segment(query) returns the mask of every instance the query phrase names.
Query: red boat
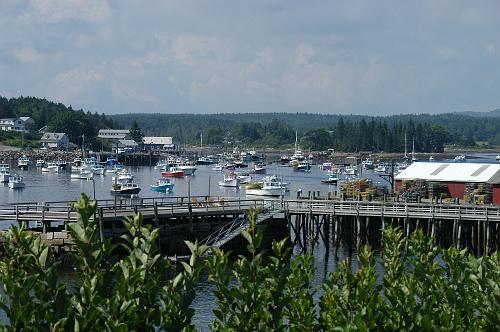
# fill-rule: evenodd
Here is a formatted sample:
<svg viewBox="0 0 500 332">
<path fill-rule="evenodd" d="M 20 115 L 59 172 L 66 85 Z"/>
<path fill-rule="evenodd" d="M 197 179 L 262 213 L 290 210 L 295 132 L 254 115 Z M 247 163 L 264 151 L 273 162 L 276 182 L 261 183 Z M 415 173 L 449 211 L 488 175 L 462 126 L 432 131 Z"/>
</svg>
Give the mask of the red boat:
<svg viewBox="0 0 500 332">
<path fill-rule="evenodd" d="M 161 173 L 162 177 L 166 178 L 167 177 L 184 177 L 185 174 L 184 171 L 175 167 L 172 167 L 166 171 Z"/>
</svg>

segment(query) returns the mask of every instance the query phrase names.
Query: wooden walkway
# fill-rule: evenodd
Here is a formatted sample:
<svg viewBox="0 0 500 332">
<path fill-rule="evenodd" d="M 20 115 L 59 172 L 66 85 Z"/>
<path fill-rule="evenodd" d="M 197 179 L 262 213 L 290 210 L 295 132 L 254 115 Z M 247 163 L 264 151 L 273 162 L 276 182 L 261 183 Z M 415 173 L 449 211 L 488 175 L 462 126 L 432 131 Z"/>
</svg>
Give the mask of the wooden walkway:
<svg viewBox="0 0 500 332">
<path fill-rule="evenodd" d="M 240 215 L 252 208 L 257 208 L 292 214 L 302 214 L 307 213 L 346 216 L 386 217 L 399 218 L 457 220 L 464 220 L 500 222 L 500 206 L 440 204 L 383 202 L 365 202 L 330 200 L 250 199 L 226 197 L 211 198 L 203 196 L 197 196 L 190 199 L 186 197 L 160 198 L 142 198 L 138 200 L 98 200 L 98 212 L 103 221 L 122 219 L 138 212 L 142 213 L 146 219 L 159 218 L 172 218 L 190 216 L 194 217 L 230 215 Z M 73 207 L 73 201 L 60 202 L 26 203 L 0 205 L 0 221 L 19 222 L 61 222 L 68 223 L 76 221 L 76 213 Z"/>
</svg>

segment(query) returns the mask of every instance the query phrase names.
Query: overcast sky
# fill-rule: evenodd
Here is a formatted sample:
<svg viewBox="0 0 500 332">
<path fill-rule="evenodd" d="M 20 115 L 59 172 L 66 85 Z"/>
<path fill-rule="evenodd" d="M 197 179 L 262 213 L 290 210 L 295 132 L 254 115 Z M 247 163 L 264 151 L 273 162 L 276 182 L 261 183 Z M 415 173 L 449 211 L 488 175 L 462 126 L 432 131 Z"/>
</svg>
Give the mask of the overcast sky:
<svg viewBox="0 0 500 332">
<path fill-rule="evenodd" d="M 241 0 L 157 0 L 0 0 L 0 95 L 11 97 L 22 95 L 43 97 L 87 110 L 108 113 L 143 112 L 182 113 L 249 112 L 308 112 L 358 114 L 432 113 L 470 110 L 485 111 L 500 108 L 500 1 L 443 0 L 439 1 L 387 1 Z"/>
</svg>

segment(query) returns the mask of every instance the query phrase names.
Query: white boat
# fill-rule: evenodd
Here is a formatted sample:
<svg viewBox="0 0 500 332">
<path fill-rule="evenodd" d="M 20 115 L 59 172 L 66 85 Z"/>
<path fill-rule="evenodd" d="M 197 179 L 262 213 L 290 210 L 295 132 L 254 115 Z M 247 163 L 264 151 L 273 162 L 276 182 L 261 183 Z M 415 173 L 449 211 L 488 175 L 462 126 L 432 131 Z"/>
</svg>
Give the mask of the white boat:
<svg viewBox="0 0 500 332">
<path fill-rule="evenodd" d="M 352 166 L 346 166 L 344 170 L 344 174 L 350 176 L 355 176 L 356 174 L 356 168 Z"/>
<path fill-rule="evenodd" d="M 299 162 L 295 167 L 294 165 L 294 170 L 299 171 L 306 172 L 310 171 L 311 167 L 310 163 L 306 160 L 301 160 L 303 161 L 299 161 Z"/>
<path fill-rule="evenodd" d="M 191 165 L 179 165 L 181 166 L 177 166 L 177 168 L 184 171 L 184 175 L 194 175 L 197 168 L 195 166 Z"/>
<path fill-rule="evenodd" d="M 496 161 L 499 162 L 500 162 L 500 155 L 499 153 L 496 157 Z"/>
<path fill-rule="evenodd" d="M 386 172 L 387 168 L 385 164 L 381 163 L 377 165 L 374 169 L 375 172 L 384 173 Z"/>
<path fill-rule="evenodd" d="M 290 190 L 288 188 L 289 183 L 283 181 L 283 179 L 275 175 L 270 175 L 272 176 L 266 176 L 261 183 L 263 184 L 268 183 L 273 185 L 274 186 L 278 186 L 286 191 Z"/>
<path fill-rule="evenodd" d="M 89 170 L 80 170 L 78 171 L 73 171 L 70 176 L 71 179 L 77 179 L 88 180 L 92 179 L 94 174 Z"/>
<path fill-rule="evenodd" d="M 372 159 L 368 158 L 362 161 L 362 165 L 364 169 L 369 170 L 374 169 L 374 164 Z"/>
<path fill-rule="evenodd" d="M 466 160 L 466 156 L 462 154 L 463 155 L 459 155 L 454 158 L 454 162 L 465 162 Z"/>
<path fill-rule="evenodd" d="M 6 164 L 0 164 L 0 183 L 8 183 L 11 175 L 10 172 L 10 166 Z"/>
<path fill-rule="evenodd" d="M 224 168 L 222 165 L 218 164 L 216 164 L 212 169 L 212 170 L 220 172 L 222 172 Z"/>
<path fill-rule="evenodd" d="M 285 192 L 285 190 L 282 186 L 277 183 L 276 183 L 265 181 L 264 183 L 259 186 L 251 187 L 250 189 L 246 189 L 246 195 L 259 196 L 283 196 Z"/>
<path fill-rule="evenodd" d="M 28 169 L 28 168 L 32 163 L 29 158 L 24 155 L 18 159 L 18 168 L 23 169 Z"/>
<path fill-rule="evenodd" d="M 91 165 L 90 170 L 91 170 L 93 174 L 98 175 L 104 175 L 105 173 L 105 168 L 103 166 L 96 164 L 92 166 Z"/>
<path fill-rule="evenodd" d="M 59 167 L 56 163 L 52 162 L 48 162 L 46 166 L 42 167 L 41 171 L 47 173 L 58 173 L 59 171 Z"/>
<path fill-rule="evenodd" d="M 240 181 L 240 184 L 245 184 L 249 183 L 252 179 L 250 174 L 245 172 L 240 172 L 242 173 L 237 173 L 237 177 Z"/>
<path fill-rule="evenodd" d="M 432 156 L 429 157 L 429 162 L 434 162 L 434 157 Z"/>
<path fill-rule="evenodd" d="M 330 162 L 324 162 L 320 167 L 321 170 L 324 171 L 330 171 L 332 168 L 332 163 Z"/>
<path fill-rule="evenodd" d="M 232 173 L 228 173 L 224 174 L 224 177 L 222 181 L 219 181 L 219 186 L 226 187 L 231 187 L 238 188 L 240 185 L 240 180 L 238 179 L 236 174 L 231 172 Z"/>
<path fill-rule="evenodd" d="M 26 187 L 22 177 L 16 174 L 9 178 L 9 182 L 8 184 L 9 188 L 14 189 L 18 189 Z"/>
<path fill-rule="evenodd" d="M 201 157 L 197 160 L 197 164 L 200 165 L 209 165 L 214 163 L 213 159 L 212 159 L 208 157 Z"/>
<path fill-rule="evenodd" d="M 328 173 L 328 178 L 320 181 L 322 182 L 320 183 L 331 184 L 336 184 L 338 182 L 339 178 L 337 173 L 331 172 L 332 173 Z"/>
<path fill-rule="evenodd" d="M 122 169 L 124 170 L 119 171 L 116 175 L 112 177 L 112 181 L 113 183 L 119 181 L 119 182 L 128 181 L 132 181 L 134 177 L 133 176 L 127 169 Z"/>
<path fill-rule="evenodd" d="M 41 159 L 38 159 L 36 162 L 36 167 L 39 168 L 44 166 L 45 165 L 45 161 Z"/>
</svg>

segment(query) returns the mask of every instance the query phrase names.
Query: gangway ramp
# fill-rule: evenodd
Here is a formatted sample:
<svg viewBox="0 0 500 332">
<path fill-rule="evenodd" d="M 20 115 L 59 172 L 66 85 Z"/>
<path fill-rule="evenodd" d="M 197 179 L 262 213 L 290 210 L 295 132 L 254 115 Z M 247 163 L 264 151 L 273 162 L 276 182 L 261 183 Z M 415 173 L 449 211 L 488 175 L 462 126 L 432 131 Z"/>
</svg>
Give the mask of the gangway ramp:
<svg viewBox="0 0 500 332">
<path fill-rule="evenodd" d="M 248 229 L 250 225 L 247 216 L 243 216 L 235 219 L 231 222 L 225 225 L 215 232 L 211 234 L 207 237 L 200 242 L 212 248 L 220 248 L 227 243 L 238 236 L 244 231 Z M 272 218 L 278 214 L 282 212 L 278 210 L 267 210 L 267 209 L 260 212 L 256 221 L 256 225 L 261 223 L 268 219 Z"/>
</svg>

